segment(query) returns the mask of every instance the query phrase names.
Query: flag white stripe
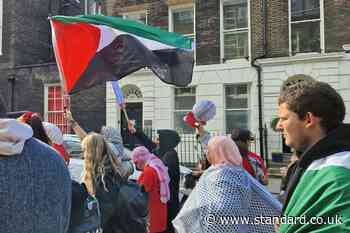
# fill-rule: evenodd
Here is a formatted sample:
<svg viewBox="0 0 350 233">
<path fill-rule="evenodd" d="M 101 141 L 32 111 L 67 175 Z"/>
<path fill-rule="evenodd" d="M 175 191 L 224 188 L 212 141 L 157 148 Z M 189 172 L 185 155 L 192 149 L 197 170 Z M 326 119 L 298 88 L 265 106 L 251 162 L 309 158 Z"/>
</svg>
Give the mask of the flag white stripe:
<svg viewBox="0 0 350 233">
<path fill-rule="evenodd" d="M 136 35 L 118 30 L 107 26 L 101 25 L 95 26 L 97 25 L 91 25 L 99 28 L 101 33 L 100 36 L 100 42 L 97 51 L 98 52 L 107 46 L 114 41 L 117 36 L 122 35 L 130 35 L 136 38 L 137 39 L 150 50 L 175 49 L 174 48 L 176 47 L 164 44 L 160 42 L 141 37 Z"/>
<path fill-rule="evenodd" d="M 336 166 L 343 167 L 349 169 L 350 169 L 350 151 L 344 151 L 346 152 L 342 152 L 331 155 L 325 158 L 320 159 L 313 162 L 312 163 L 308 168 L 307 171 L 318 170 L 331 166 Z"/>
</svg>

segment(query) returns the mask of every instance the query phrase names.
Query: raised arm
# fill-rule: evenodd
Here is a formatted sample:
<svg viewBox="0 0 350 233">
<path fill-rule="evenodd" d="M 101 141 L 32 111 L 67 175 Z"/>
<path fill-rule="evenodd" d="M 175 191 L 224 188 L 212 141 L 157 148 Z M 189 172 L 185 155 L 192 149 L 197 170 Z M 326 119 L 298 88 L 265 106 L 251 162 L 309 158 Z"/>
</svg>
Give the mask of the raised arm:
<svg viewBox="0 0 350 233">
<path fill-rule="evenodd" d="M 71 128 L 72 128 L 76 135 L 78 135 L 81 140 L 83 140 L 87 134 L 86 132 L 74 119 L 71 112 L 68 109 L 65 114 L 65 118 L 69 121 Z"/>
</svg>

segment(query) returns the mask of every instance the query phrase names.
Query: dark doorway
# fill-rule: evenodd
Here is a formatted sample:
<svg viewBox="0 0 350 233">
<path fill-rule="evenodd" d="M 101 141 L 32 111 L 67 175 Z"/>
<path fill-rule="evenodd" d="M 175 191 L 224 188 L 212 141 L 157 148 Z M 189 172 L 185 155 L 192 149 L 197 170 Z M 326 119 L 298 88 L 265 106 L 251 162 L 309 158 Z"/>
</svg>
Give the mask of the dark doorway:
<svg viewBox="0 0 350 233">
<path fill-rule="evenodd" d="M 143 129 L 143 106 L 142 102 L 138 102 L 140 103 L 127 103 L 126 105 L 126 109 L 128 116 L 129 120 L 135 120 L 136 125 L 135 126 L 136 129 L 141 130 Z M 121 112 L 121 132 L 123 139 L 123 141 L 124 145 L 130 149 L 132 149 L 134 145 L 134 137 L 131 136 L 128 130 L 127 126 L 127 122 L 126 120 L 123 112 Z"/>
</svg>

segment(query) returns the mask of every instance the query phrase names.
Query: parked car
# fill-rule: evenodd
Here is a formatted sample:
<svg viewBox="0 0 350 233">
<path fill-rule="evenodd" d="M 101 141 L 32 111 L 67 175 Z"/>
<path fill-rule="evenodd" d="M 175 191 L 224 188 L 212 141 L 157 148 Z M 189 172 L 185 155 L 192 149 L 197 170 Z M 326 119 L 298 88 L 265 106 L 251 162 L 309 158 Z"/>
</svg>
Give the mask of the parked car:
<svg viewBox="0 0 350 233">
<path fill-rule="evenodd" d="M 65 134 L 63 135 L 64 145 L 65 147 L 68 152 L 72 158 L 79 158 L 82 156 L 81 141 L 79 137 L 77 135 L 73 134 Z"/>
</svg>

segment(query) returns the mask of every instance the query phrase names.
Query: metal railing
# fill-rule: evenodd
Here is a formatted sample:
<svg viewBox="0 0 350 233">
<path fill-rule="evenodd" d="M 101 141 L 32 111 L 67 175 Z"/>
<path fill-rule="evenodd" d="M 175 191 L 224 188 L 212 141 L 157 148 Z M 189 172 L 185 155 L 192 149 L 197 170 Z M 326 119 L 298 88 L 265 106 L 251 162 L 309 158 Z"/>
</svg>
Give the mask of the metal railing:
<svg viewBox="0 0 350 233">
<path fill-rule="evenodd" d="M 205 154 L 204 149 L 203 149 L 201 144 L 197 138 L 195 133 L 191 134 L 187 134 L 179 133 L 179 135 L 181 139 L 181 141 L 176 148 L 176 150 L 178 153 L 179 158 L 180 162 L 181 165 L 192 168 L 196 166 L 197 162 L 201 159 L 205 158 Z M 157 136 L 157 130 L 150 128 L 144 128 L 143 131 L 150 139 L 154 140 Z M 213 136 L 218 135 L 227 135 L 225 134 L 220 132 L 214 131 L 216 132 L 211 132 L 209 133 Z M 255 141 L 251 146 L 251 151 L 256 151 L 256 146 Z M 124 143 L 129 143 L 124 138 Z"/>
</svg>

